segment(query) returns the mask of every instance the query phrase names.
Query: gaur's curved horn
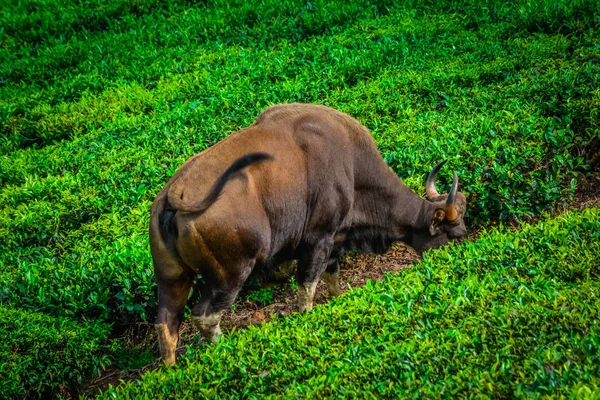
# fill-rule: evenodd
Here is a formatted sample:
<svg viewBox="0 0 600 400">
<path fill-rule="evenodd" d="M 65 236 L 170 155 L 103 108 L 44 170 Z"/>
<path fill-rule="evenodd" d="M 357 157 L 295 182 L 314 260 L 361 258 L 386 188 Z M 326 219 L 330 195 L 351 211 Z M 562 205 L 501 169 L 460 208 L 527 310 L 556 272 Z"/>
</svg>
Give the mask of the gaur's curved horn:
<svg viewBox="0 0 600 400">
<path fill-rule="evenodd" d="M 444 160 L 435 166 L 428 176 L 426 183 L 426 194 L 428 199 L 431 200 L 440 195 L 439 194 L 436 189 L 435 182 L 436 178 L 439 171 L 446 162 L 448 160 Z"/>
<path fill-rule="evenodd" d="M 447 198 L 446 205 L 446 221 L 452 222 L 456 220 L 458 216 L 458 212 L 457 212 L 455 204 L 458 187 L 458 179 L 456 171 L 453 171 L 454 178 L 452 186 Z"/>
</svg>

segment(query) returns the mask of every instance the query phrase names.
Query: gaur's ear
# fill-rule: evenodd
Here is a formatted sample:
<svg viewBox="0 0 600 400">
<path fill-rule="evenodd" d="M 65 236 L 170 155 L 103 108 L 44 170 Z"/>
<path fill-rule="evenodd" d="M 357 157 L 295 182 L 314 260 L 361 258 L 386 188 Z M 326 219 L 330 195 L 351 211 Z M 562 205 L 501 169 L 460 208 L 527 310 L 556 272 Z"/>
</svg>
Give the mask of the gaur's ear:
<svg viewBox="0 0 600 400">
<path fill-rule="evenodd" d="M 444 209 L 437 209 L 434 214 L 434 216 L 429 228 L 431 236 L 435 236 L 437 232 L 437 228 L 440 223 L 445 220 L 446 214 L 446 213 Z"/>
</svg>

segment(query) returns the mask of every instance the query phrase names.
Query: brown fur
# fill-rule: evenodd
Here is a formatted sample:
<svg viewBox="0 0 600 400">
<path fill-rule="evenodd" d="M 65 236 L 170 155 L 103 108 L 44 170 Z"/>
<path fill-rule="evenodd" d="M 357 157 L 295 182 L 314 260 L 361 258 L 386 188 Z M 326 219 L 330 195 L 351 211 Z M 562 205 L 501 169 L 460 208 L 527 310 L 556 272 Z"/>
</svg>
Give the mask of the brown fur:
<svg viewBox="0 0 600 400">
<path fill-rule="evenodd" d="M 152 207 L 150 241 L 159 293 L 159 308 L 156 324 L 161 327 L 161 351 L 173 362 L 170 351 L 165 346 L 173 346 L 194 275 L 201 274 L 204 282 L 200 284 L 201 300 L 191 311 L 194 317 L 217 315 L 229 307 L 252 270 L 294 258 L 299 259 L 297 278 L 299 288 L 311 287 L 325 271 L 336 276 L 338 256 L 349 248 L 366 251 L 383 251 L 392 241 L 402 240 L 420 251 L 443 245 L 466 234 L 463 218 L 466 207 L 465 197 L 458 192 L 456 203 L 457 219 L 451 223 L 439 218 L 445 207 L 446 195 L 439 196 L 434 202 L 424 200 L 410 190 L 386 165 L 367 129 L 348 115 L 327 107 L 307 104 L 274 105 L 261 114 L 255 124 L 236 133 L 186 161 L 157 196 Z M 312 308 L 312 299 L 302 294 L 302 309 Z M 166 323 L 171 338 L 167 337 L 163 327 Z"/>
</svg>

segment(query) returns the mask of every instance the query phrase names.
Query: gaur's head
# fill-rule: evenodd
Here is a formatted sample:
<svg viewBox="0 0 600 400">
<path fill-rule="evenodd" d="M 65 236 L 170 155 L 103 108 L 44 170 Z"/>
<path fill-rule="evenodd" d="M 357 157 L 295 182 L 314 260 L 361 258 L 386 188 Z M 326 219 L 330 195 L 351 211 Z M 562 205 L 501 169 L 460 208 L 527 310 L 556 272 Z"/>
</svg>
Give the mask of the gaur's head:
<svg viewBox="0 0 600 400">
<path fill-rule="evenodd" d="M 426 191 L 427 197 L 433 207 L 433 213 L 427 214 L 429 219 L 428 224 L 428 229 L 414 232 L 411 239 L 411 246 L 421 253 L 429 249 L 439 247 L 445 245 L 450 242 L 462 242 L 466 236 L 467 232 L 463 218 L 466 210 L 466 199 L 464 195 L 458 191 L 458 177 L 454 170 L 454 178 L 452 187 L 448 194 L 439 194 L 436 189 L 435 182 L 438 172 L 445 163 L 445 160 L 434 167 L 428 177 L 426 184 Z"/>
</svg>

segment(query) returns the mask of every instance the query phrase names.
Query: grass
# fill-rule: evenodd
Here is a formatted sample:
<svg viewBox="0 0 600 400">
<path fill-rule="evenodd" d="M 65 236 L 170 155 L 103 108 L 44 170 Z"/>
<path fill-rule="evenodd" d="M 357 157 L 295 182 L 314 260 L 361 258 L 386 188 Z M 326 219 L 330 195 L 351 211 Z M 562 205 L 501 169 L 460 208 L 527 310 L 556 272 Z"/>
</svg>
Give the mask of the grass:
<svg viewBox="0 0 600 400">
<path fill-rule="evenodd" d="M 421 1 L 360 3 L 312 1 L 157 2 L 152 0 L 90 1 L 55 0 L 44 2 L 11 0 L 0 5 L 0 306 L 20 312 L 39 312 L 51 318 L 64 318 L 84 326 L 91 321 L 114 325 L 151 319 L 155 302 L 155 289 L 147 238 L 149 207 L 154 196 L 185 159 L 254 121 L 262 109 L 274 103 L 298 101 L 326 104 L 352 114 L 371 130 L 387 162 L 411 188 L 422 193 L 426 174 L 439 160 L 448 159 L 449 168 L 440 179 L 449 180 L 451 167 L 459 172 L 461 191 L 468 194 L 470 226 L 529 221 L 568 203 L 583 176 L 590 173 L 588 151 L 599 138 L 600 80 L 599 3 L 591 0 L 525 2 Z"/>
</svg>

